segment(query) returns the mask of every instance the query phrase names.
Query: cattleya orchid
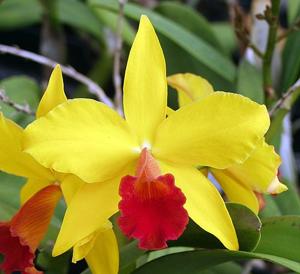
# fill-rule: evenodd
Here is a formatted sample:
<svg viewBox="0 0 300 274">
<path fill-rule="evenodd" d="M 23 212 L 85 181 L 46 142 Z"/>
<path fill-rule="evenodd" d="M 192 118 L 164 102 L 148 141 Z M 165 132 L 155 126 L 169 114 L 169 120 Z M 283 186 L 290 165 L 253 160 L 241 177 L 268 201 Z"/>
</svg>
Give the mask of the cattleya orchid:
<svg viewBox="0 0 300 274">
<path fill-rule="evenodd" d="M 222 92 L 216 92 L 200 101 L 185 106 L 166 118 L 167 102 L 167 83 L 165 62 L 162 50 L 152 25 L 146 16 L 142 16 L 139 28 L 130 52 L 124 80 L 124 119 L 115 111 L 102 103 L 89 99 L 80 99 L 68 100 L 28 126 L 25 132 L 25 151 L 46 167 L 64 173 L 72 173 L 86 182 L 75 194 L 67 209 L 59 235 L 54 248 L 54 254 L 58 255 L 66 251 L 81 239 L 97 230 L 100 219 L 103 223 L 118 210 L 118 202 L 121 212 L 119 223 L 125 235 L 139 239 L 140 248 L 155 249 L 166 247 L 166 240 L 177 238 L 183 231 L 187 221 L 187 214 L 200 226 L 217 237 L 227 249 L 235 250 L 239 248 L 235 230 L 223 200 L 218 191 L 204 175 L 198 171 L 197 166 L 207 166 L 219 169 L 225 169 L 236 163 L 243 163 L 260 143 L 269 126 L 269 117 L 265 106 L 260 105 L 240 95 Z"/>
<path fill-rule="evenodd" d="M 42 273 L 34 267 L 35 252 L 46 232 L 55 208 L 61 196 L 60 188 L 56 185 L 50 185 L 37 192 L 29 199 L 28 199 L 10 221 L 6 222 L 0 222 L 0 253 L 4 255 L 4 259 L 0 266 L 0 270 L 3 270 L 5 274 L 10 274 L 17 271 L 23 274 L 35 274 Z"/>
<path fill-rule="evenodd" d="M 31 199 L 35 199 L 32 201 L 41 201 L 33 207 L 26 207 L 28 210 L 19 210 L 24 213 L 16 214 L 17 223 L 22 223 L 36 214 L 41 214 L 38 207 L 43 205 L 43 201 L 30 197 L 35 197 L 36 193 L 53 190 L 55 195 L 57 188 L 61 189 L 66 203 L 69 204 L 77 190 L 85 183 L 77 177 L 73 175 L 60 173 L 44 167 L 37 162 L 29 155 L 22 151 L 23 129 L 11 120 L 7 119 L 0 112 L 0 169 L 8 173 L 27 178 L 27 182 L 23 187 L 21 191 L 21 203 L 25 205 Z M 118 272 L 118 248 L 115 236 L 110 224 L 107 222 L 104 224 L 97 223 L 99 228 L 92 233 L 74 243 L 73 250 L 73 262 L 86 258 L 92 273 L 97 274 L 105 273 L 114 274 Z M 64 91 L 62 74 L 59 66 L 56 66 L 51 75 L 48 86 L 41 100 L 36 113 L 37 118 L 41 117 L 47 114 L 51 109 L 60 104 L 67 101 Z M 36 228 L 32 227 L 28 227 L 18 226 L 18 233 L 28 233 L 34 235 Z M 19 261 L 12 261 L 11 253 L 4 253 L 8 255 L 4 259 L 10 261 L 13 268 L 13 264 L 19 265 Z M 39 242 L 35 242 L 33 247 L 29 246 L 33 251 L 38 246 Z M 43 211 L 43 214 L 50 214 L 52 217 L 52 211 L 47 212 Z M 17 259 L 23 260 L 21 254 Z M 49 188 L 54 185 L 57 186 L 54 188 Z M 15 230 L 13 224 L 11 230 Z M 0 253 L 4 252 L 0 248 Z"/>
<path fill-rule="evenodd" d="M 211 168 L 210 171 L 220 184 L 230 201 L 243 204 L 251 209 L 256 213 L 258 213 L 259 207 L 259 201 L 256 193 L 261 193 L 278 194 L 288 189 L 284 184 L 280 183 L 277 176 L 280 163 L 280 156 L 275 152 L 274 147 L 269 145 L 262 139 L 250 156 L 244 163 L 238 163 L 223 169 Z M 206 97 L 214 94 L 214 90 L 207 80 L 199 76 L 189 73 L 183 74 L 176 74 L 168 77 L 168 84 L 172 87 L 177 90 L 179 105 L 181 107 L 196 101 L 202 100 Z M 171 110 L 169 115 L 172 115 Z"/>
</svg>

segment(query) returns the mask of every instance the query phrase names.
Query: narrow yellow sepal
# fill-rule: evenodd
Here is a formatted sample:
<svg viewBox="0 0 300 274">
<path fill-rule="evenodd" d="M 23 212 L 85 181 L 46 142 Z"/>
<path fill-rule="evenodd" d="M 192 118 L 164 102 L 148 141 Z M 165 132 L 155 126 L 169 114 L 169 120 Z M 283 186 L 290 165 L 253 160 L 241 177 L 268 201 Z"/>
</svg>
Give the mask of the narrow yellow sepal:
<svg viewBox="0 0 300 274">
<path fill-rule="evenodd" d="M 145 142 L 152 143 L 156 129 L 160 122 L 165 119 L 167 103 L 167 91 L 166 68 L 164 56 L 158 39 L 154 29 L 147 16 L 141 15 L 139 28 L 130 52 L 125 73 L 124 86 L 124 111 L 126 119 L 130 127 L 137 134 L 140 145 Z"/>
<path fill-rule="evenodd" d="M 59 65 L 57 65 L 54 69 L 50 77 L 48 85 L 46 90 L 41 100 L 37 109 L 36 116 L 38 118 L 45 115 L 51 110 L 62 103 L 66 102 L 67 100 L 64 90 L 64 86 L 61 69 Z"/>
</svg>

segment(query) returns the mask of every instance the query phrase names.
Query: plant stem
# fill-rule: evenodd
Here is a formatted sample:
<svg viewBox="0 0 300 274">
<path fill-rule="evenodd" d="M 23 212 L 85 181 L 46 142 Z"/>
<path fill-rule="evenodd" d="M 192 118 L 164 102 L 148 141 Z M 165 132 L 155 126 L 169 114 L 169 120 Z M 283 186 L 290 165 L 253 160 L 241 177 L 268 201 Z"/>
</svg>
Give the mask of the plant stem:
<svg viewBox="0 0 300 274">
<path fill-rule="evenodd" d="M 278 109 L 282 108 L 285 103 L 294 93 L 295 92 L 300 88 L 300 78 L 281 96 L 281 97 L 273 106 L 270 110 L 269 113 L 270 117 L 272 117 Z"/>
<path fill-rule="evenodd" d="M 288 28 L 285 32 L 278 36 L 276 41 L 279 42 L 284 39 L 286 38 L 292 33 L 300 30 L 300 19 L 298 19 L 292 26 Z"/>
<path fill-rule="evenodd" d="M 276 43 L 277 38 L 278 20 L 280 8 L 280 0 L 272 0 L 271 14 L 267 17 L 270 17 L 266 19 L 269 24 L 269 30 L 267 43 L 266 48 L 263 59 L 263 87 L 267 97 L 271 99 L 275 97 L 275 95 L 272 84 L 272 72 L 271 67 L 272 63 L 272 59 Z"/>
<path fill-rule="evenodd" d="M 36 114 L 30 109 L 29 105 L 21 105 L 14 102 L 6 95 L 4 90 L 2 89 L 0 89 L 0 101 L 8 105 L 16 110 L 16 111 L 24 113 L 30 115 L 34 116 Z"/>
<path fill-rule="evenodd" d="M 78 72 L 71 66 L 60 65 L 62 72 L 66 75 L 87 86 L 89 92 L 97 97 L 101 101 L 110 107 L 114 108 L 114 104 L 99 85 L 84 75 Z M 6 45 L 0 44 L 0 54 L 9 54 L 21 57 L 35 62 L 50 67 L 54 68 L 58 63 L 46 57 L 29 51 L 23 50 L 19 48 Z"/>
<path fill-rule="evenodd" d="M 255 54 L 260 58 L 262 59 L 264 58 L 264 54 L 260 51 L 258 47 L 256 47 L 253 43 L 249 42 L 248 47 L 252 49 Z"/>
<path fill-rule="evenodd" d="M 128 0 L 119 0 L 119 11 L 117 24 L 116 35 L 116 45 L 114 55 L 113 79 L 115 90 L 114 103 L 115 101 L 116 110 L 121 114 L 119 115 L 123 115 L 122 98 L 122 88 L 121 67 L 121 57 L 123 41 L 122 39 L 122 35 L 124 16 L 124 7 L 127 1 Z"/>
</svg>

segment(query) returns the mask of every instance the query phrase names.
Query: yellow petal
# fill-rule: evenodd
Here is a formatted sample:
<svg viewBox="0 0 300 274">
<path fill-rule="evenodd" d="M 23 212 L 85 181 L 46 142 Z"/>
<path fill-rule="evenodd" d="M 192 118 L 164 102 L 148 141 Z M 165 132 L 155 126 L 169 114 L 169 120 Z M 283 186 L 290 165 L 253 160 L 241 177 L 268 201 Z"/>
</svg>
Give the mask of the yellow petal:
<svg viewBox="0 0 300 274">
<path fill-rule="evenodd" d="M 73 197 L 76 193 L 76 192 L 86 183 L 76 176 L 71 174 L 69 174 L 62 180 L 61 185 L 62 192 L 67 205 L 69 205 Z"/>
<path fill-rule="evenodd" d="M 257 198 L 252 189 L 248 186 L 242 184 L 238 181 L 231 177 L 222 170 L 211 169 L 213 170 L 211 170 L 214 176 L 220 184 L 226 195 L 231 202 L 242 204 L 246 206 L 252 210 L 255 214 L 258 214 L 259 210 L 259 203 Z"/>
<path fill-rule="evenodd" d="M 74 245 L 73 250 L 72 263 L 75 263 L 83 259 L 90 252 L 94 245 L 97 233 L 95 232 L 85 238 Z"/>
<path fill-rule="evenodd" d="M 29 155 L 23 152 L 22 151 L 22 147 L 23 129 L 11 120 L 5 118 L 0 111 L 0 170 L 19 176 L 25 177 L 36 178 L 41 178 L 45 179 L 53 177 L 52 176 L 51 172 L 42 166 L 38 163 Z"/>
<path fill-rule="evenodd" d="M 225 247 L 231 250 L 239 250 L 238 241 L 232 221 L 222 198 L 217 190 L 207 178 L 200 172 L 194 168 L 173 166 L 173 165 L 160 162 L 160 165 L 163 173 L 170 173 L 174 175 L 175 179 L 175 183 L 183 192 L 186 197 L 186 202 L 185 206 L 190 216 L 199 226 L 219 239 Z"/>
<path fill-rule="evenodd" d="M 173 108 L 167 107 L 167 110 L 166 115 L 169 116 L 175 113 L 175 110 L 171 109 Z"/>
<path fill-rule="evenodd" d="M 103 104 L 89 99 L 74 99 L 60 105 L 44 116 L 29 125 L 25 131 L 25 147 L 27 152 L 43 165 L 54 170 L 65 173 L 71 173 L 76 175 L 86 182 L 97 182 L 107 180 L 113 177 L 132 160 L 137 158 L 138 154 L 135 150 L 138 145 L 137 141 L 131 133 L 126 123 L 115 111 Z"/>
<path fill-rule="evenodd" d="M 76 192 L 67 208 L 61 228 L 53 250 L 53 256 L 57 256 L 63 253 L 80 241 L 86 237 L 102 228 L 106 228 L 108 218 L 118 211 L 119 193 L 119 183 L 122 177 L 128 174 L 132 174 L 134 169 L 135 163 L 131 163 L 123 172 L 112 180 L 109 181 L 91 184 L 85 184 Z"/>
<path fill-rule="evenodd" d="M 274 147 L 262 142 L 253 152 L 249 158 L 242 164 L 234 165 L 223 171 L 226 175 L 232 178 L 239 183 L 245 185 L 255 191 L 275 194 L 283 191 L 287 189 L 281 186 L 284 186 L 277 179 L 277 174 L 279 166 L 281 162 L 279 155 L 275 152 Z"/>
<path fill-rule="evenodd" d="M 173 88 L 177 90 L 178 94 L 178 101 L 180 107 L 190 103 L 194 101 L 200 100 L 213 93 L 214 89 L 208 81 L 200 76 L 189 73 L 182 74 L 178 74 L 172 75 L 167 78 L 168 84 Z"/>
<path fill-rule="evenodd" d="M 118 203 L 119 199 L 118 192 L 119 180 L 117 180 L 91 184 L 84 184 L 75 195 L 67 208 L 61 228 L 53 250 L 53 256 L 57 256 L 63 253 L 69 249 L 82 239 L 83 239 L 100 228 L 102 224 L 118 210 Z"/>
<path fill-rule="evenodd" d="M 95 274 L 117 274 L 119 269 L 119 254 L 117 241 L 114 233 L 112 229 L 110 229 L 99 233 L 96 239 L 93 247 L 89 253 L 86 257 L 86 260 L 92 273 Z"/>
<path fill-rule="evenodd" d="M 22 204 L 23 204 L 36 193 L 48 185 L 50 185 L 52 182 L 48 180 L 39 179 L 35 178 L 29 178 L 23 187 L 22 187 L 20 195 L 21 203 Z"/>
<path fill-rule="evenodd" d="M 47 89 L 46 89 L 37 109 L 36 116 L 38 118 L 45 115 L 51 110 L 58 105 L 66 101 L 67 101 L 67 99 L 64 91 L 64 87 L 61 69 L 59 65 L 57 65 L 53 71 L 50 77 Z"/>
<path fill-rule="evenodd" d="M 288 190 L 287 186 L 283 184 L 279 181 L 278 177 L 276 176 L 272 181 L 267 190 L 268 193 L 271 194 L 280 194 L 280 193 Z"/>
<path fill-rule="evenodd" d="M 220 92 L 216 92 L 200 101 L 182 107 L 163 121 L 157 131 L 156 140 L 152 151 L 155 157 L 161 159 L 176 163 L 188 164 L 213 167 L 218 168 L 225 168 L 235 163 L 241 163 L 246 160 L 266 132 L 269 126 L 269 116 L 266 107 L 258 104 L 245 97 L 236 94 Z"/>
<path fill-rule="evenodd" d="M 167 102 L 167 86 L 165 61 L 161 47 L 150 20 L 145 16 L 141 16 L 139 29 L 131 49 L 127 64 L 124 82 L 124 110 L 126 119 L 131 127 L 137 134 L 140 144 L 145 142 L 152 143 L 155 130 L 160 122 L 165 118 Z"/>
<path fill-rule="evenodd" d="M 85 258 L 93 248 L 98 235 L 107 230 L 111 230 L 112 229 L 112 225 L 110 221 L 108 221 L 102 226 L 104 227 L 98 230 L 99 231 L 94 232 L 78 242 L 74 245 L 73 250 L 72 262 L 75 263 Z"/>
</svg>

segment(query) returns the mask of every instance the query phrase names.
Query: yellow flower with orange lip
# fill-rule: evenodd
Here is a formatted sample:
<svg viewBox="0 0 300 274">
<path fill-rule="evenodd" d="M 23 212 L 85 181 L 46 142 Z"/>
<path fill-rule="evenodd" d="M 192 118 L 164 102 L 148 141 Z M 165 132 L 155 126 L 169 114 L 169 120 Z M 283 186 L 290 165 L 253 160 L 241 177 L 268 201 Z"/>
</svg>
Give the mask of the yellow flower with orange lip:
<svg viewBox="0 0 300 274">
<path fill-rule="evenodd" d="M 8 173 L 27 178 L 27 182 L 23 187 L 21 191 L 21 203 L 24 204 L 39 193 L 47 189 L 52 189 L 56 190 L 58 188 L 48 188 L 49 185 L 59 185 L 62 190 L 63 196 L 67 204 L 69 204 L 77 190 L 85 183 L 76 176 L 69 174 L 56 172 L 52 169 L 48 169 L 42 166 L 29 155 L 22 151 L 23 133 L 23 129 L 11 120 L 7 119 L 0 112 L 0 170 Z M 98 228 L 92 233 L 80 239 L 73 245 L 73 263 L 85 257 L 88 263 L 90 268 L 94 274 L 107 273 L 114 274 L 118 272 L 118 261 L 119 259 L 118 248 L 115 236 L 110 224 L 107 222 L 104 224 L 98 224 Z M 62 103 L 67 101 L 64 91 L 62 74 L 59 66 L 56 66 L 51 75 L 48 86 L 39 104 L 36 115 L 39 118 L 47 114 L 53 108 Z M 27 213 L 33 210 L 39 211 L 39 206 L 31 206 L 26 214 L 16 215 L 19 223 L 24 223 L 33 216 Z M 20 225 L 18 232 L 27 228 Z M 41 224 L 41 220 L 37 220 L 36 224 Z M 29 230 L 29 233 L 35 233 L 35 230 Z M 43 202 L 39 199 L 41 207 Z M 55 198 L 56 192 L 52 191 Z M 31 212 L 33 215 L 38 213 Z M 33 245 L 37 247 L 38 243 Z M 38 199 L 34 198 L 33 202 Z M 15 264 L 19 264 L 16 260 Z M 49 197 L 51 196 L 48 190 Z M 44 215 L 48 212 L 43 212 Z"/>
<path fill-rule="evenodd" d="M 152 25 L 146 16 L 142 16 L 139 29 L 130 52 L 124 80 L 124 106 L 125 120 L 113 110 L 105 105 L 90 99 L 74 99 L 62 104 L 30 125 L 25 131 L 25 151 L 46 167 L 65 173 L 72 173 L 87 182 L 74 196 L 67 210 L 54 250 L 55 255 L 65 252 L 79 240 L 94 232 L 100 218 L 104 223 L 113 213 L 117 212 L 120 199 L 118 194 L 120 181 L 122 180 L 120 192 L 122 199 L 120 203 L 122 229 L 127 235 L 140 239 L 140 247 L 145 239 L 143 247 L 153 249 L 165 246 L 167 240 L 176 238 L 183 231 L 186 218 L 183 213 L 185 209 L 190 217 L 200 226 L 217 237 L 227 249 L 238 250 L 238 242 L 233 224 L 222 199 L 215 187 L 196 169 L 198 165 L 224 169 L 236 163 L 243 163 L 250 155 L 261 140 L 269 127 L 269 117 L 265 107 L 237 94 L 217 92 L 200 101 L 185 106 L 166 118 L 167 104 L 167 83 L 165 62 L 162 50 Z M 153 161 L 159 169 L 155 176 L 143 176 L 139 163 L 143 162 L 144 171 L 151 170 Z M 156 224 L 158 214 L 164 214 L 164 225 Z M 175 214 L 181 203 L 181 217 Z M 143 230 L 141 224 L 147 221 L 147 229 Z M 161 212 L 155 205 L 161 203 Z M 178 227 L 173 226 L 179 217 Z M 142 211 L 136 212 L 141 208 L 145 209 L 144 216 Z M 141 187 L 143 195 L 138 194 Z M 132 205 L 142 205 L 137 208 Z"/>
<path fill-rule="evenodd" d="M 259 210 L 259 201 L 255 192 L 260 193 L 278 194 L 288 189 L 284 184 L 280 183 L 277 176 L 279 166 L 281 162 L 280 157 L 275 151 L 273 146 L 269 145 L 262 139 L 250 156 L 243 164 L 235 164 L 225 169 L 221 169 L 211 168 L 210 171 L 220 184 L 229 199 L 233 202 L 244 204 L 257 214 Z M 201 77 L 190 73 L 178 74 L 168 76 L 168 84 L 178 92 L 178 100 L 180 108 L 196 101 L 202 100 L 206 97 L 214 94 L 214 90 L 208 81 Z M 172 111 L 170 109 L 170 115 L 172 115 Z"/>
</svg>

